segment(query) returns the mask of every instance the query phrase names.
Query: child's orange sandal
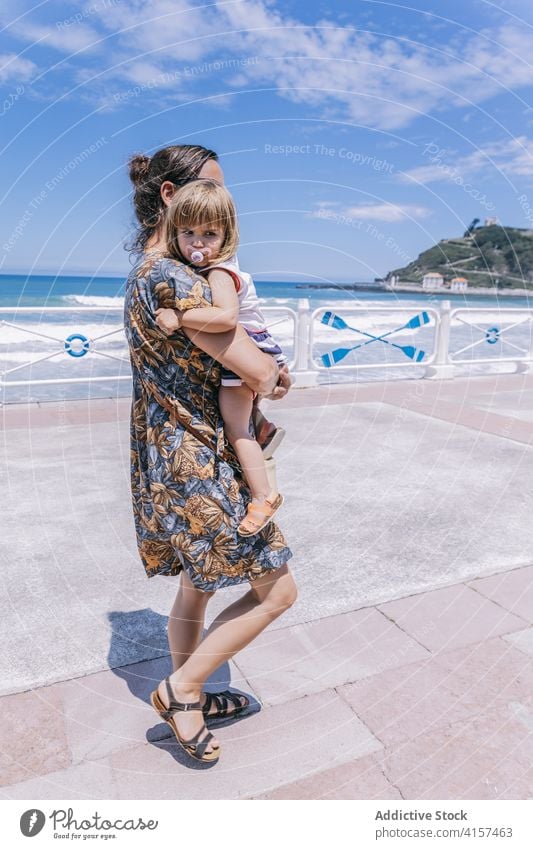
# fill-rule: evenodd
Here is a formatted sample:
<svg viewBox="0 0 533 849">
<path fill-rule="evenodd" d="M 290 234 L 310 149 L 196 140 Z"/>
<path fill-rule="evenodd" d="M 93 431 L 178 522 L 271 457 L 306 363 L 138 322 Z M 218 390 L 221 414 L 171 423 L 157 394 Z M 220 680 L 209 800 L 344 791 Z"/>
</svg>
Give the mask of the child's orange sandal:
<svg viewBox="0 0 533 849">
<path fill-rule="evenodd" d="M 277 493 L 273 500 L 267 499 L 261 504 L 251 501 L 248 505 L 247 510 L 247 514 L 238 527 L 238 533 L 242 536 L 253 536 L 260 532 L 271 520 L 284 501 L 283 496 Z"/>
</svg>

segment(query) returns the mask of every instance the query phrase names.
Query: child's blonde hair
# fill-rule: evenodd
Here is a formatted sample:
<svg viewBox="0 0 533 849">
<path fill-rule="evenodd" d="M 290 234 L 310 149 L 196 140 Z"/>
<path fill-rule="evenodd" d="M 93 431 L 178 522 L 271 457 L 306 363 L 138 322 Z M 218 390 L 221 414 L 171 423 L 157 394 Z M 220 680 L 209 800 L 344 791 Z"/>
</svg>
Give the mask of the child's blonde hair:
<svg viewBox="0 0 533 849">
<path fill-rule="evenodd" d="M 165 230 L 168 253 L 184 262 L 190 261 L 181 254 L 178 242 L 178 229 L 209 225 L 224 227 L 225 235 L 217 259 L 222 262 L 231 258 L 237 251 L 239 236 L 236 210 L 232 197 L 226 188 L 212 179 L 199 178 L 186 184 L 176 191 L 168 208 L 165 221 Z"/>
</svg>

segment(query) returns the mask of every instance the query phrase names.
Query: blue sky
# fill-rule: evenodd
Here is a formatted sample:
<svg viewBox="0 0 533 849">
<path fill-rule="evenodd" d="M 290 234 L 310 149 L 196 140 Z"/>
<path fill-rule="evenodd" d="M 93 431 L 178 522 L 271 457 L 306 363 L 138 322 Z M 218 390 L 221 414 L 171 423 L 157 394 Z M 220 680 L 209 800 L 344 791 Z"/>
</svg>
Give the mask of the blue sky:
<svg viewBox="0 0 533 849">
<path fill-rule="evenodd" d="M 0 17 L 1 224 L 0 273 L 125 274 L 129 263 L 123 245 L 133 225 L 126 162 L 132 151 L 152 152 L 169 144 L 198 142 L 216 150 L 237 203 L 241 222 L 240 264 L 260 278 L 330 280 L 372 279 L 408 262 L 438 239 L 460 235 L 473 218 L 497 217 L 503 225 L 533 228 L 533 119 L 531 114 L 533 17 L 529 0 L 400 3 L 371 0 L 341 0 L 334 3 L 262 0 L 231 0 L 206 4 L 171 0 L 93 0 L 77 3 L 4 0 Z"/>
</svg>

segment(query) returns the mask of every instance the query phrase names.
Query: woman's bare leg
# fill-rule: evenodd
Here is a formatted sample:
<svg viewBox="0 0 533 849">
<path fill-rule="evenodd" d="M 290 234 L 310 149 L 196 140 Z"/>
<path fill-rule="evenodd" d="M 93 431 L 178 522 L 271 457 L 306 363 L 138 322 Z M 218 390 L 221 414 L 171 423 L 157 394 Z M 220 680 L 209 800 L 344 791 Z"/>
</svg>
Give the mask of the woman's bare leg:
<svg viewBox="0 0 533 849">
<path fill-rule="evenodd" d="M 198 645 L 202 636 L 207 605 L 215 593 L 205 592 L 197 589 L 183 570 L 180 577 L 180 585 L 169 618 L 167 632 L 172 661 L 173 671 L 179 669 Z"/>
<path fill-rule="evenodd" d="M 271 488 L 268 480 L 263 453 L 259 444 L 249 432 L 249 424 L 252 411 L 253 393 L 245 384 L 233 387 L 221 386 L 219 392 L 219 404 L 226 435 L 235 450 L 251 492 L 253 502 L 264 502 L 271 494 Z"/>
<path fill-rule="evenodd" d="M 219 614 L 211 625 L 203 639 L 178 670 L 169 677 L 175 697 L 178 701 L 189 702 L 199 700 L 204 681 L 222 664 L 247 645 L 273 621 L 293 604 L 297 596 L 296 586 L 286 563 L 276 570 L 254 580 L 250 591 Z M 173 717 L 181 737 L 190 738 L 199 731 L 204 720 L 196 711 L 175 713 Z M 164 706 L 168 705 L 168 695 L 162 682 L 157 689 Z M 212 750 L 209 744 L 207 751 Z M 211 741 L 215 746 L 217 741 Z"/>
<path fill-rule="evenodd" d="M 205 614 L 208 602 L 213 596 L 215 592 L 205 592 L 197 589 L 191 581 L 185 571 L 181 571 L 180 584 L 169 618 L 167 629 L 168 639 L 172 661 L 173 672 L 179 669 L 198 645 L 202 637 L 205 620 Z M 202 693 L 200 700 L 203 705 L 205 702 L 205 694 Z M 211 714 L 216 712 L 216 705 L 212 704 Z M 227 711 L 229 717 L 234 709 L 230 706 Z M 241 704 L 246 703 L 242 698 Z M 217 740 L 212 741 L 217 745 Z"/>
</svg>

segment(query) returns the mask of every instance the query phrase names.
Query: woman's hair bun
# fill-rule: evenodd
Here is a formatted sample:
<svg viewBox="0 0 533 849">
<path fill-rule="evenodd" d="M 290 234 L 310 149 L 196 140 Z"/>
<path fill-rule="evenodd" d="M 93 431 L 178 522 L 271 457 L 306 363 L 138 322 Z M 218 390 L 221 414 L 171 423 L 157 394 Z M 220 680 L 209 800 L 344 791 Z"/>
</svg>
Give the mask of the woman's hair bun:
<svg viewBox="0 0 533 849">
<path fill-rule="evenodd" d="M 132 182 L 135 186 L 141 183 L 146 179 L 148 173 L 151 161 L 149 157 L 143 154 L 136 154 L 129 160 L 129 175 Z"/>
</svg>

